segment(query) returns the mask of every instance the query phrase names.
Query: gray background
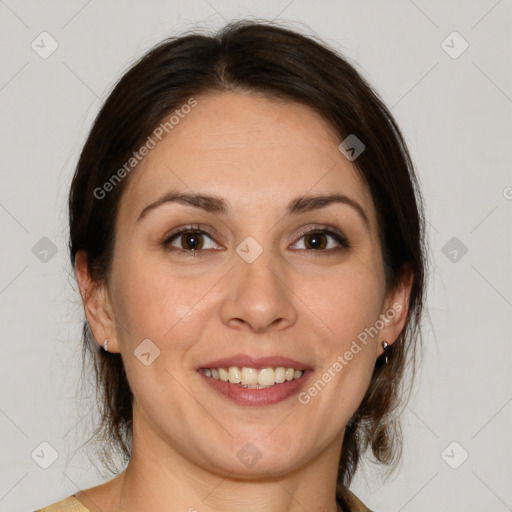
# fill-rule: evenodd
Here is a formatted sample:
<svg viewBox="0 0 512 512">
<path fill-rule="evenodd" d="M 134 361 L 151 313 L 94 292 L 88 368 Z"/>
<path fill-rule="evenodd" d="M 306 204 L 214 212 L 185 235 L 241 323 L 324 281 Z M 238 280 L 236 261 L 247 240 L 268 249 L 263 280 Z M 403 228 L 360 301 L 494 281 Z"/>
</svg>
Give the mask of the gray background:
<svg viewBox="0 0 512 512">
<path fill-rule="evenodd" d="M 293 28 L 317 35 L 352 59 L 383 97 L 403 130 L 419 172 L 426 201 L 432 256 L 428 302 L 431 323 L 425 326 L 426 350 L 423 369 L 404 417 L 405 451 L 401 468 L 385 482 L 369 463 L 352 488 L 375 511 L 512 511 L 510 422 L 512 417 L 511 349 L 512 263 L 510 228 L 512 201 L 511 149 L 512 69 L 511 63 L 511 0 L 449 1 L 267 1 L 212 0 L 176 1 L 28 1 L 0 0 L 1 38 L 0 104 L 2 157 L 0 198 L 1 248 L 0 298 L 3 356 L 0 360 L 0 511 L 28 511 L 55 501 L 104 480 L 79 449 L 90 420 L 90 401 L 77 398 L 80 367 L 80 303 L 66 254 L 66 195 L 74 165 L 93 118 L 111 86 L 130 62 L 164 37 L 195 28 L 212 30 L 237 17 L 278 19 Z M 59 46 L 46 60 L 39 55 L 53 44 L 43 31 L 47 31 Z M 59 456 L 46 470 L 42 466 L 51 463 L 52 448 Z"/>
</svg>

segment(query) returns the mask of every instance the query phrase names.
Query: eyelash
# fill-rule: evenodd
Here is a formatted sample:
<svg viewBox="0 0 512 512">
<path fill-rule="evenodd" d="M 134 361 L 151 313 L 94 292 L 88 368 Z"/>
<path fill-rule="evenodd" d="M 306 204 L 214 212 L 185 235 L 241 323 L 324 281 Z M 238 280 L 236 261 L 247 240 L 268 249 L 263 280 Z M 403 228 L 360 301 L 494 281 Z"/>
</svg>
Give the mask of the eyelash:
<svg viewBox="0 0 512 512">
<path fill-rule="evenodd" d="M 336 253 L 340 250 L 349 249 L 350 245 L 346 237 L 335 228 L 328 226 L 324 226 L 320 228 L 314 228 L 301 233 L 298 238 L 299 240 L 308 235 L 320 234 L 323 233 L 333 238 L 341 247 L 333 249 L 299 249 L 301 250 L 314 253 L 315 256 L 330 255 L 334 252 Z M 205 229 L 201 229 L 199 225 L 190 225 L 171 233 L 166 237 L 162 243 L 163 249 L 174 252 L 180 252 L 187 257 L 195 257 L 202 254 L 216 249 L 200 250 L 193 250 L 181 249 L 170 246 L 170 243 L 181 235 L 188 233 L 198 234 L 207 236 L 213 240 L 213 234 Z"/>
</svg>

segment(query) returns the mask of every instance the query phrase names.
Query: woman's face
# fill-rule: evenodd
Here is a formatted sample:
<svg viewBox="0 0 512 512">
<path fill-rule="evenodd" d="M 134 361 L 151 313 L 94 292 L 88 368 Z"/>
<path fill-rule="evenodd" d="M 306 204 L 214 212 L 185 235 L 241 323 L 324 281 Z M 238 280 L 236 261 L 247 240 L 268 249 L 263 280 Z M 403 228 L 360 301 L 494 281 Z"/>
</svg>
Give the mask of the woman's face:
<svg viewBox="0 0 512 512">
<path fill-rule="evenodd" d="M 118 214 L 113 262 L 104 306 L 113 321 L 89 319 L 97 340 L 109 338 L 109 351 L 121 352 L 134 398 L 134 452 L 138 445 L 160 457 L 181 457 L 207 470 L 247 475 L 286 473 L 321 456 L 337 462 L 345 425 L 365 396 L 383 340 L 393 343 L 403 325 L 393 303 L 404 296 L 386 295 L 376 216 L 371 197 L 350 161 L 338 150 L 339 141 L 319 115 L 299 104 L 266 99 L 255 95 L 231 92 L 197 96 L 197 104 L 151 151 L 132 176 L 122 198 Z M 249 389 L 235 382 L 240 378 L 246 382 L 279 382 L 262 389 Z M 170 195 L 209 196 L 205 199 L 173 201 Z M 337 194 L 340 201 L 304 199 Z M 173 236 L 182 228 L 191 232 Z"/>
</svg>

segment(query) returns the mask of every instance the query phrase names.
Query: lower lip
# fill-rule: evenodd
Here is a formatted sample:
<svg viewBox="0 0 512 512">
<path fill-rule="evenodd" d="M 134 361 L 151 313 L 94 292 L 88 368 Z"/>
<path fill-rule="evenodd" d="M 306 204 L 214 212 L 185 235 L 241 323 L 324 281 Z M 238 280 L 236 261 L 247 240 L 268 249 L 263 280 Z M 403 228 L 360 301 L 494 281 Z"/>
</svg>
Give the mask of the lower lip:
<svg viewBox="0 0 512 512">
<path fill-rule="evenodd" d="M 308 379 L 310 372 L 305 370 L 301 378 L 274 385 L 272 387 L 261 389 L 250 389 L 212 378 L 199 371 L 201 376 L 213 389 L 232 401 L 240 405 L 258 406 L 262 406 L 275 404 L 285 400 L 298 393 Z"/>
</svg>

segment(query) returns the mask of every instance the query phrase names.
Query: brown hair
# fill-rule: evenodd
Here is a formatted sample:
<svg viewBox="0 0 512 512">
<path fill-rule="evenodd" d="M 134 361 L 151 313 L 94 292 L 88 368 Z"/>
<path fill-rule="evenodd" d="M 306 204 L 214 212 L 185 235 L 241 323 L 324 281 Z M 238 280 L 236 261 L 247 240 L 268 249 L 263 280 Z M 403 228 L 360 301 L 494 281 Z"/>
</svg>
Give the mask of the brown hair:
<svg viewBox="0 0 512 512">
<path fill-rule="evenodd" d="M 411 387 L 403 385 L 406 367 L 414 374 L 424 296 L 424 280 L 426 268 L 423 206 L 417 178 L 405 142 L 391 114 L 369 84 L 346 59 L 312 36 L 306 36 L 271 23 L 242 20 L 230 23 L 213 36 L 191 34 L 167 39 L 152 49 L 128 70 L 115 86 L 97 116 L 81 154 L 73 179 L 69 196 L 70 256 L 73 267 L 77 250 L 85 251 L 91 276 L 97 282 L 107 281 L 115 238 L 115 220 L 121 197 L 129 176 L 116 183 L 105 198 L 98 199 L 96 191 L 124 165 L 164 118 L 190 98 L 206 92 L 233 90 L 256 92 L 268 97 L 298 102 L 313 108 L 333 127 L 341 141 L 353 133 L 365 144 L 365 149 L 353 163 L 359 175 L 369 189 L 376 208 L 387 287 L 391 289 L 401 282 L 406 265 L 412 270 L 414 276 L 406 325 L 392 347 L 387 365 L 378 359 L 366 396 L 346 427 L 338 474 L 338 496 L 342 495 L 344 486 L 348 487 L 365 451 L 370 447 L 376 461 L 394 468 L 401 455 L 402 439 L 397 411 L 407 400 Z M 83 363 L 89 353 L 94 368 L 102 420 L 93 435 L 101 441 L 97 453 L 105 466 L 114 474 L 120 470 L 110 463 L 113 451 L 127 462 L 131 455 L 132 396 L 120 354 L 104 352 L 96 345 L 86 319 L 83 328 Z"/>
</svg>

